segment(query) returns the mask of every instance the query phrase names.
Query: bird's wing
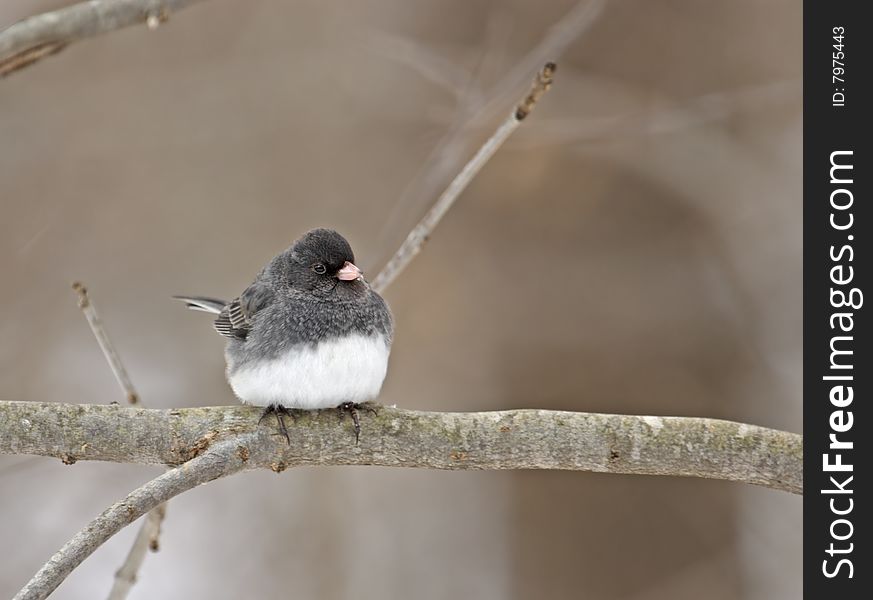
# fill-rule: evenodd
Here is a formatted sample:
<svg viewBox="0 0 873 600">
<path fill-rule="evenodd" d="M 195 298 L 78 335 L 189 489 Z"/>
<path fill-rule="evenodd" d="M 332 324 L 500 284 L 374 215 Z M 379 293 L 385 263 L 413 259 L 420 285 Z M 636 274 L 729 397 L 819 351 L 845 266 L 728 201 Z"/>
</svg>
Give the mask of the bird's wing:
<svg viewBox="0 0 873 600">
<path fill-rule="evenodd" d="M 256 313 L 266 307 L 273 301 L 274 295 L 273 291 L 265 285 L 258 283 L 254 283 L 245 290 L 240 296 L 229 303 L 223 308 L 214 322 L 214 329 L 223 336 L 238 339 L 245 339 L 251 327 L 252 320 Z"/>
</svg>

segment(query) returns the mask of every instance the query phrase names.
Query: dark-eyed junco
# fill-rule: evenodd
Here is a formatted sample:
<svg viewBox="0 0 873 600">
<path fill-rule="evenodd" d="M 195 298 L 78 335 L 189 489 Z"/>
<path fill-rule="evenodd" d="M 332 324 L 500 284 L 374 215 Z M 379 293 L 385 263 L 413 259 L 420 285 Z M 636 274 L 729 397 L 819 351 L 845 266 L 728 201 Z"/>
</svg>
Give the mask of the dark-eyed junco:
<svg viewBox="0 0 873 600">
<path fill-rule="evenodd" d="M 292 409 L 311 409 L 338 408 L 350 412 L 355 423 L 356 442 L 361 429 L 356 408 L 378 395 L 386 373 L 393 332 L 393 320 L 387 304 L 366 282 L 357 266 L 349 243 L 337 232 L 327 229 L 314 229 L 303 235 L 286 250 L 273 258 L 241 295 L 230 302 L 209 298 L 176 296 L 191 308 L 215 314 L 214 328 L 228 340 L 225 352 L 227 380 L 242 403 L 266 407 L 262 418 L 274 412 L 284 436 L 290 441 L 282 416 Z"/>
</svg>

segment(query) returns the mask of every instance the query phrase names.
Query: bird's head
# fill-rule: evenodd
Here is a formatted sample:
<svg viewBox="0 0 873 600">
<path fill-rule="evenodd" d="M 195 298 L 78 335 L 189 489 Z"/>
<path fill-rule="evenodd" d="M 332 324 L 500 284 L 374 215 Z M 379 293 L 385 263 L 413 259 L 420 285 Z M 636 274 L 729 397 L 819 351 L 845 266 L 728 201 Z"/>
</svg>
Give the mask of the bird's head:
<svg viewBox="0 0 873 600">
<path fill-rule="evenodd" d="M 321 228 L 311 230 L 296 240 L 287 253 L 286 275 L 288 284 L 299 291 L 308 291 L 320 296 L 339 294 L 340 299 L 360 291 L 365 287 L 362 281 L 363 272 L 354 264 L 354 254 L 347 240 L 336 231 Z"/>
</svg>

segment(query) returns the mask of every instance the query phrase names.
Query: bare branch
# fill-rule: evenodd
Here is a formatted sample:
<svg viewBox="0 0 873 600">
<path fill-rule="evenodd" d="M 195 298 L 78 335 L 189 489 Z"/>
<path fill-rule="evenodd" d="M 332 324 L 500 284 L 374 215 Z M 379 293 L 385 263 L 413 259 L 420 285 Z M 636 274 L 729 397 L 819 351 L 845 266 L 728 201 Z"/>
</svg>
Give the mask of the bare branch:
<svg viewBox="0 0 873 600">
<path fill-rule="evenodd" d="M 485 122 L 491 122 L 497 111 L 502 111 L 508 95 L 514 95 L 519 87 L 530 77 L 530 73 L 537 69 L 546 61 L 559 59 L 570 45 L 595 24 L 606 6 L 605 0 L 581 0 L 559 18 L 545 33 L 539 43 L 520 60 L 515 62 L 509 71 L 488 92 L 487 101 L 482 92 L 473 88 L 473 83 L 464 84 L 465 96 L 458 108 L 458 120 L 430 153 L 424 162 L 427 168 L 416 175 L 400 195 L 397 206 L 422 205 L 436 196 L 448 178 L 456 173 L 460 165 L 456 157 L 465 155 L 469 146 L 467 133 L 482 128 Z M 380 237 L 396 229 L 395 214 L 390 214 L 385 222 Z M 392 56 L 396 61 L 407 62 L 397 56 Z"/>
<path fill-rule="evenodd" d="M 802 494 L 802 435 L 744 424 L 708 418 L 636 416 L 540 410 L 522 410 L 470 413 L 420 412 L 381 407 L 377 415 L 364 415 L 360 443 L 357 447 L 350 423 L 338 421 L 335 411 L 308 411 L 296 420 L 289 444 L 270 425 L 258 425 L 258 407 L 232 406 L 160 410 L 99 405 L 81 405 L 0 401 L 0 453 L 54 456 L 70 464 L 78 460 L 101 460 L 127 463 L 180 465 L 220 441 L 245 439 L 245 453 L 267 458 L 249 461 L 251 467 L 268 467 L 278 471 L 298 465 L 376 465 L 458 470 L 473 469 L 557 469 L 614 473 L 686 476 L 737 481 Z"/>
<path fill-rule="evenodd" d="M 30 65 L 44 57 L 56 53 L 70 43 L 133 25 L 146 24 L 152 29 L 165 20 L 173 13 L 202 0 L 90 0 L 54 11 L 44 13 L 21 20 L 0 32 L 0 77 Z"/>
<path fill-rule="evenodd" d="M 145 558 L 147 551 L 157 551 L 161 525 L 166 513 L 166 504 L 161 504 L 148 512 L 129 552 L 123 564 L 116 572 L 113 586 L 108 597 L 109 600 L 122 600 L 126 598 L 137 579 L 137 574 Z"/>
<path fill-rule="evenodd" d="M 237 450 L 240 444 L 244 444 L 248 436 L 242 436 L 215 445 L 207 451 L 178 468 L 170 470 L 130 493 L 122 500 L 114 504 L 78 533 L 53 556 L 15 596 L 15 600 L 36 600 L 45 598 L 83 561 L 101 545 L 120 530 L 160 504 L 181 493 L 197 486 L 239 471 L 247 467 L 247 462 Z"/>
<path fill-rule="evenodd" d="M 382 407 L 376 416 L 365 416 L 364 433 L 358 445 L 347 423 L 340 423 L 334 411 L 308 411 L 293 423 L 294 433 L 287 443 L 270 428 L 258 425 L 259 408 L 242 406 L 160 410 L 99 405 L 80 405 L 0 401 L 0 453 L 56 456 L 67 464 L 88 460 L 179 465 L 113 505 L 63 547 L 20 592 L 16 599 L 45 598 L 76 566 L 117 531 L 170 498 L 197 485 L 244 469 L 269 468 L 277 473 L 297 465 L 382 465 L 456 470 L 479 469 L 557 469 L 616 473 L 687 476 L 738 481 L 801 494 L 802 490 L 802 436 L 756 426 L 703 418 L 636 416 L 532 410 L 473 413 L 431 413 Z"/>
<path fill-rule="evenodd" d="M 109 600 L 122 600 L 126 597 L 136 580 L 136 575 L 145 557 L 146 549 L 150 547 L 156 551 L 161 524 L 165 516 L 166 506 L 162 504 L 150 511 L 144 521 L 131 549 L 122 565 L 117 571 Z M 115 377 L 125 394 L 129 403 L 134 405 L 139 403 L 139 397 L 126 370 L 105 329 L 94 304 L 89 295 L 86 287 L 81 282 L 75 282 L 72 286 L 79 298 L 79 305 Z"/>
<path fill-rule="evenodd" d="M 541 41 L 520 60 L 514 63 L 512 67 L 496 86 L 489 91 L 489 100 L 483 105 L 475 108 L 471 116 L 471 122 L 477 121 L 479 116 L 492 113 L 508 94 L 512 93 L 519 83 L 547 60 L 558 60 L 563 54 L 579 37 L 596 23 L 606 6 L 606 0 L 581 0 L 572 8 L 555 22 L 542 37 Z"/>
<path fill-rule="evenodd" d="M 117 381 L 126 395 L 128 403 L 136 405 L 139 401 L 139 397 L 117 351 L 109 338 L 93 303 L 90 298 L 86 287 L 81 282 L 73 282 L 72 287 L 79 297 L 79 305 Z"/>
<path fill-rule="evenodd" d="M 375 291 L 382 291 L 391 283 L 418 253 L 437 225 L 475 176 L 533 109 L 538 100 L 551 86 L 556 67 L 555 63 L 547 63 L 538 73 L 536 78 L 528 92 L 511 113 L 457 175 L 418 224 L 408 235 L 406 239 L 387 264 L 371 283 Z"/>
</svg>

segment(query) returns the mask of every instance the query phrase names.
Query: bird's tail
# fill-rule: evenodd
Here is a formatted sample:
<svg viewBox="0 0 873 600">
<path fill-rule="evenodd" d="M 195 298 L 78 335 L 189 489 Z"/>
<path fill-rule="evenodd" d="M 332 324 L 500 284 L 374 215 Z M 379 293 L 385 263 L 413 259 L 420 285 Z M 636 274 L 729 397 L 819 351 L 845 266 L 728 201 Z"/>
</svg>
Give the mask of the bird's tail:
<svg viewBox="0 0 873 600">
<path fill-rule="evenodd" d="M 212 314 L 220 314 L 227 304 L 228 303 L 223 300 L 213 298 L 203 297 L 174 296 L 172 298 L 185 302 L 188 308 L 192 310 L 196 310 L 206 312 Z"/>
</svg>

